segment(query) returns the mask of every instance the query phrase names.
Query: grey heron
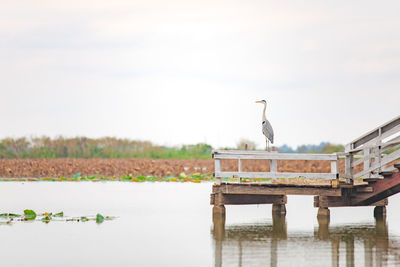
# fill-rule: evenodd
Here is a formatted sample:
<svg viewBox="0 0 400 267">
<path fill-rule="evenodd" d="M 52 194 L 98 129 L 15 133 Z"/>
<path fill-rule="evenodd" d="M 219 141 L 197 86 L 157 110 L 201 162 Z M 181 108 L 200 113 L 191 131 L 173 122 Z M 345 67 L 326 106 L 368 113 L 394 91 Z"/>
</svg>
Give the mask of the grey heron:
<svg viewBox="0 0 400 267">
<path fill-rule="evenodd" d="M 269 141 L 270 141 L 272 145 L 274 141 L 274 134 L 273 129 L 270 123 L 266 118 L 266 110 L 267 104 L 266 100 L 259 100 L 261 101 L 256 101 L 256 103 L 260 103 L 264 104 L 264 107 L 262 117 L 262 131 L 266 138 L 266 150 L 269 151 Z"/>
</svg>

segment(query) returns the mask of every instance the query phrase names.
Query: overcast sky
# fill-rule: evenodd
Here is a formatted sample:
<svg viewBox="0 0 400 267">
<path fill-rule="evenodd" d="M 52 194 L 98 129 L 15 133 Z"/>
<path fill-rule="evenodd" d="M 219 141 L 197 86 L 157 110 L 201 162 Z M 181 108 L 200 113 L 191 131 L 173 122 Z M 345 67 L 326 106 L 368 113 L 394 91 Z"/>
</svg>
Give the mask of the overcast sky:
<svg viewBox="0 0 400 267">
<path fill-rule="evenodd" d="M 268 103 L 267 116 L 274 128 L 276 145 L 287 144 L 293 146 L 324 141 L 345 144 L 365 132 L 400 114 L 400 1 L 250 1 L 132 0 L 26 1 L 0 0 L 0 137 L 41 136 L 84 136 L 93 137 L 110 136 L 147 140 L 163 145 L 207 142 L 215 147 L 234 146 L 242 138 L 253 140 L 262 148 L 265 142 L 261 130 L 262 105 L 253 102 L 265 98 Z"/>
</svg>

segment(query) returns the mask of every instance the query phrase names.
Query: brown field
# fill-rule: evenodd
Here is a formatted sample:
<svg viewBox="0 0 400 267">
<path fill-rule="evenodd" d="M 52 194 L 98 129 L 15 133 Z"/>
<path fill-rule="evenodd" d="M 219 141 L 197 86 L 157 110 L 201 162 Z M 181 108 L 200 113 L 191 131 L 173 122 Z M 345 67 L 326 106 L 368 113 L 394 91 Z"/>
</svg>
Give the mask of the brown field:
<svg viewBox="0 0 400 267">
<path fill-rule="evenodd" d="M 70 177 L 76 173 L 80 172 L 86 176 L 97 174 L 108 177 L 117 177 L 126 174 L 163 177 L 171 175 L 178 175 L 183 172 L 187 174 L 199 173 L 208 174 L 213 173 L 214 169 L 214 164 L 212 159 L 197 159 L 183 160 L 171 159 L 167 160 L 161 159 L 75 159 L 65 158 L 63 159 L 0 159 L 0 177 L 52 177 L 56 178 L 61 176 Z M 289 161 L 278 161 L 278 170 L 286 172 L 330 172 L 330 161 L 295 160 Z M 269 171 L 269 160 L 263 160 L 250 161 L 244 160 L 242 164 L 243 171 Z M 222 170 L 237 170 L 237 161 L 233 160 L 224 160 L 222 163 Z M 344 172 L 344 161 L 339 161 L 339 168 L 340 172 Z"/>
</svg>

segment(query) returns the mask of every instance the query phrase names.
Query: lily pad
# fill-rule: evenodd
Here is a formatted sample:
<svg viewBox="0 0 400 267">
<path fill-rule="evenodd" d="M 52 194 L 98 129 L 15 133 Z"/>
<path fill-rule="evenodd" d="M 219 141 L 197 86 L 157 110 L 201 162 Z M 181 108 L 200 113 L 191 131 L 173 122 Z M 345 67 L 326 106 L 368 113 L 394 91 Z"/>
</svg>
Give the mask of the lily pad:
<svg viewBox="0 0 400 267">
<path fill-rule="evenodd" d="M 104 220 L 104 216 L 102 216 L 102 215 L 98 213 L 96 216 L 96 223 L 102 223 Z"/>
<path fill-rule="evenodd" d="M 26 220 L 33 220 L 35 219 L 37 215 L 36 214 L 33 210 L 24 210 L 25 221 Z"/>
<path fill-rule="evenodd" d="M 63 217 L 64 215 L 62 210 L 61 212 L 54 214 L 54 217 Z"/>
<path fill-rule="evenodd" d="M 50 216 L 46 216 L 42 218 L 41 221 L 46 222 L 44 223 L 49 223 L 51 221 L 51 217 Z"/>
<path fill-rule="evenodd" d="M 0 218 L 8 218 L 21 217 L 22 215 L 10 213 L 2 213 L 4 214 L 0 214 Z"/>
</svg>

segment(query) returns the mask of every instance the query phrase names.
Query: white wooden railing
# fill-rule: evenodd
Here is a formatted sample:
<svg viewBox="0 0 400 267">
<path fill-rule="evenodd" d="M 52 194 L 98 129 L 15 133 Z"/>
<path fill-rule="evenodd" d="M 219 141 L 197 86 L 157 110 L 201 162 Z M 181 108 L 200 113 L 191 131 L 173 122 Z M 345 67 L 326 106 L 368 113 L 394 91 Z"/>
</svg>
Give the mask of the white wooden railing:
<svg viewBox="0 0 400 267">
<path fill-rule="evenodd" d="M 366 178 L 370 178 L 379 177 L 379 172 L 386 171 L 391 171 L 395 167 L 386 165 L 400 158 L 400 116 L 398 116 L 393 119 L 365 134 L 346 145 L 345 153 L 339 153 L 338 156 L 344 156 L 346 160 L 345 164 L 346 168 L 345 178 L 350 179 L 356 179 L 361 177 Z M 363 170 L 357 173 L 354 173 L 354 167 L 363 163 Z M 360 158 L 355 161 L 354 159 L 356 156 Z"/>
<path fill-rule="evenodd" d="M 283 153 L 260 151 L 250 151 L 228 150 L 215 150 L 213 153 L 215 167 L 215 171 L 214 175 L 217 180 L 217 184 L 221 182 L 221 178 L 300 178 L 310 178 L 331 179 L 335 179 L 339 177 L 338 166 L 338 155 L 334 154 L 305 154 Z M 331 173 L 306 173 L 284 172 L 279 171 L 277 167 L 277 160 L 315 160 L 330 161 L 331 165 Z M 270 171 L 266 172 L 246 172 L 242 170 L 242 160 L 270 160 Z M 237 171 L 222 171 L 221 161 L 226 159 L 237 160 Z"/>
<path fill-rule="evenodd" d="M 345 152 L 341 153 L 327 154 L 306 154 L 284 153 L 261 151 L 219 150 L 212 151 L 215 165 L 215 169 L 214 176 L 220 184 L 222 178 L 241 178 L 259 178 L 312 178 L 329 179 L 346 178 L 346 183 L 353 183 L 353 180 L 359 178 L 371 178 L 380 177 L 379 173 L 383 171 L 391 171 L 395 167 L 386 165 L 400 158 L 400 116 L 397 117 L 365 134 L 346 145 Z M 319 160 L 331 162 L 331 173 L 312 173 L 282 172 L 277 169 L 277 160 Z M 270 160 L 270 171 L 266 172 L 246 172 L 242 170 L 242 160 Z M 222 171 L 221 165 L 221 161 L 226 159 L 237 160 L 237 171 Z M 345 158 L 345 173 L 339 173 L 338 166 L 338 158 Z M 363 170 L 359 172 L 355 173 L 353 168 L 363 163 Z"/>
</svg>

